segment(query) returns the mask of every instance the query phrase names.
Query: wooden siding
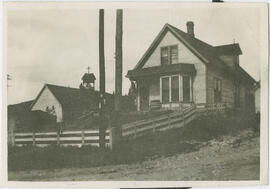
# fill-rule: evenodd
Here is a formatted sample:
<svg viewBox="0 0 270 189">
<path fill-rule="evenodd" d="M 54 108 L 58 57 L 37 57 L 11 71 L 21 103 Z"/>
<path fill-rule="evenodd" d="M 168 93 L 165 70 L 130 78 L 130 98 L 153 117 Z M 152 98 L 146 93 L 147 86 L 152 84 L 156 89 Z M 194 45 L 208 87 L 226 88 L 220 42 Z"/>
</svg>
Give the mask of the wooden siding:
<svg viewBox="0 0 270 189">
<path fill-rule="evenodd" d="M 235 96 L 235 84 L 234 86 L 235 79 L 234 77 L 222 72 L 222 70 L 214 68 L 209 66 L 207 69 L 207 103 L 214 103 L 214 78 L 216 78 L 221 79 L 222 83 L 221 90 L 222 95 L 221 99 L 222 103 L 226 103 L 228 107 L 234 107 Z M 245 108 L 246 106 L 246 88 L 249 88 L 251 93 L 251 94 L 255 95 L 254 94 L 253 86 L 247 83 L 243 82 L 239 82 L 240 94 L 240 108 Z"/>
<path fill-rule="evenodd" d="M 234 68 L 237 63 L 238 65 L 238 60 L 237 62 L 238 58 L 238 56 L 234 55 L 221 55 L 219 58 L 224 61 L 227 65 L 233 68 L 233 66 Z"/>
<path fill-rule="evenodd" d="M 34 105 L 31 110 L 33 111 L 36 110 L 40 110 L 45 112 L 46 111 L 46 107 L 52 108 L 52 106 L 54 106 L 57 118 L 57 122 L 62 122 L 63 120 L 62 106 L 52 93 L 47 86 L 46 87 L 42 93 L 39 97 Z"/>
<path fill-rule="evenodd" d="M 219 70 L 209 66 L 207 72 L 207 94 L 208 100 L 207 98 L 207 103 L 214 103 L 214 78 L 222 79 L 220 80 L 222 81 L 221 88 L 221 100 L 224 104 L 225 102 L 229 107 L 233 107 L 234 105 L 234 89 L 233 80 L 227 75 L 223 73 Z"/>
<path fill-rule="evenodd" d="M 255 106 L 256 112 L 260 112 L 260 88 L 258 88 L 255 92 Z"/>
<path fill-rule="evenodd" d="M 204 63 L 195 55 L 183 44 L 170 32 L 168 32 L 149 58 L 145 64 L 143 68 L 155 66 L 159 66 L 161 65 L 160 58 L 160 49 L 162 46 L 177 45 L 178 47 L 178 55 L 179 63 L 194 64 L 196 71 L 196 76 L 194 77 L 193 84 L 193 101 L 197 103 L 206 103 L 206 67 Z M 157 90 L 159 87 L 156 82 L 154 84 L 150 86 L 150 96 L 149 100 L 154 100 L 158 99 L 159 93 Z"/>
<path fill-rule="evenodd" d="M 202 61 L 195 55 L 182 43 L 170 32 L 167 32 L 167 33 L 157 47 L 153 52 L 143 67 L 143 68 L 155 66 L 159 66 L 161 65 L 160 56 L 160 51 L 161 47 L 175 45 L 179 46 L 178 47 L 178 62 L 181 63 L 192 63 L 190 64 L 202 63 Z"/>
</svg>

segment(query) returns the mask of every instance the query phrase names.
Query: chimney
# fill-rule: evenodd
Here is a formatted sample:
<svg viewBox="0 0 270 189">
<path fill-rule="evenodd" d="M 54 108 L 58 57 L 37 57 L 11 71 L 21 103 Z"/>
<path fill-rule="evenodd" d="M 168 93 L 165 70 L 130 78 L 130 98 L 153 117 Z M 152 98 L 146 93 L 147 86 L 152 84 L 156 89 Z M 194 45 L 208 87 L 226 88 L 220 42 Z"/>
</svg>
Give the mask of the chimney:
<svg viewBox="0 0 270 189">
<path fill-rule="evenodd" d="M 187 27 L 187 32 L 191 37 L 195 37 L 194 32 L 194 23 L 192 21 L 189 21 L 186 23 Z"/>
</svg>

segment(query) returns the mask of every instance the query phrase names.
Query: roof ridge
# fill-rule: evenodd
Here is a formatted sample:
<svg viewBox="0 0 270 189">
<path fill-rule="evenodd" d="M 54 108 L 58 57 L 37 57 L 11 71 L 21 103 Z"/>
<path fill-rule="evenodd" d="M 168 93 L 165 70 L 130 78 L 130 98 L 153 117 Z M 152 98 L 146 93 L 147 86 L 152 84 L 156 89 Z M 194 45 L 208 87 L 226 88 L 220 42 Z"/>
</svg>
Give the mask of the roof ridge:
<svg viewBox="0 0 270 189">
<path fill-rule="evenodd" d="M 58 85 L 47 83 L 44 84 L 47 86 L 49 86 L 63 88 L 72 89 L 76 89 L 81 90 L 78 88 L 66 86 Z"/>
<path fill-rule="evenodd" d="M 239 43 L 229 43 L 231 44 L 227 44 L 221 45 L 213 46 L 214 48 L 227 46 L 234 45 L 239 45 Z"/>
<path fill-rule="evenodd" d="M 209 45 L 207 46 L 214 48 L 214 46 L 212 46 L 212 45 L 201 40 L 195 37 L 193 37 L 189 36 L 189 34 L 178 28 L 170 24 L 167 24 L 174 29 L 178 30 L 178 31 L 182 32 L 182 34 L 186 35 L 184 36 L 191 38 L 189 39 L 193 39 L 205 44 L 205 45 Z"/>
</svg>

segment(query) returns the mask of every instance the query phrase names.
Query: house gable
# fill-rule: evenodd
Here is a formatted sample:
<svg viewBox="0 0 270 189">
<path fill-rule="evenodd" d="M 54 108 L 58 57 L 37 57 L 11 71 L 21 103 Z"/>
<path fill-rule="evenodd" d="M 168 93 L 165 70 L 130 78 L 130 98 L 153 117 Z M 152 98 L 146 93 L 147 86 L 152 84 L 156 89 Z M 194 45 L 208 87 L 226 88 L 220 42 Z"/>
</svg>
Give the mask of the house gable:
<svg viewBox="0 0 270 189">
<path fill-rule="evenodd" d="M 57 122 L 62 122 L 63 120 L 63 111 L 62 106 L 55 96 L 54 95 L 50 90 L 48 86 L 46 85 L 45 85 L 39 94 L 36 99 L 31 106 L 31 109 L 32 111 L 39 110 L 46 112 L 46 108 L 52 108 L 53 105 L 55 110 L 55 111 L 57 118 Z"/>
<path fill-rule="evenodd" d="M 161 47 L 164 47 L 173 45 L 177 45 L 178 49 L 178 63 L 194 64 L 197 63 L 203 63 L 193 52 L 186 47 L 186 45 L 185 45 L 172 34 L 172 32 L 168 31 L 159 43 L 152 53 L 148 59 L 145 63 L 143 67 L 144 68 L 156 66 L 160 66 L 161 64 L 161 58 L 160 56 L 161 52 Z"/>
</svg>

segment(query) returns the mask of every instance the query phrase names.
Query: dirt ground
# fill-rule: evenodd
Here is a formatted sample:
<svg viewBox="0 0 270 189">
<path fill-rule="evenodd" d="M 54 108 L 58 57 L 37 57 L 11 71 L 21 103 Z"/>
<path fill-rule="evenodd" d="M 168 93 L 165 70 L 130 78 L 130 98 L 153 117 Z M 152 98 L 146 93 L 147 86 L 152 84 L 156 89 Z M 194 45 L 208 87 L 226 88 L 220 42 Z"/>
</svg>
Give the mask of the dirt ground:
<svg viewBox="0 0 270 189">
<path fill-rule="evenodd" d="M 136 164 L 122 165 L 106 166 L 91 168 L 69 168 L 49 170 L 13 171 L 9 172 L 9 180 L 32 181 L 79 181 L 102 180 L 119 180 L 123 181 L 134 180 L 140 181 L 145 180 L 169 180 L 176 181 L 183 180 L 187 181 L 198 180 L 259 180 L 260 155 L 259 140 L 259 136 L 254 136 L 253 131 L 244 131 L 236 136 L 226 136 L 221 141 L 213 140 L 203 144 L 199 151 L 167 157 L 160 157 L 156 159 L 150 159 L 141 163 Z"/>
</svg>

